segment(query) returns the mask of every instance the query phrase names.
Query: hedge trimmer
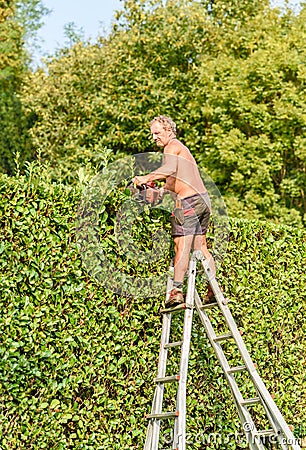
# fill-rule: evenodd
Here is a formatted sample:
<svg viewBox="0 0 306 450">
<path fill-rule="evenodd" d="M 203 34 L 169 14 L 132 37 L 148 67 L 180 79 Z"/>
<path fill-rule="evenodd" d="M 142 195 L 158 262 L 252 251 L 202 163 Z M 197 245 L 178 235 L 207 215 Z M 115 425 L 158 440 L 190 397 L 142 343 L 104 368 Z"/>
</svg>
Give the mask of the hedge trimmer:
<svg viewBox="0 0 306 450">
<path fill-rule="evenodd" d="M 136 186 L 131 180 L 127 185 L 127 189 L 131 192 L 132 197 L 136 199 L 137 201 L 155 206 L 161 203 L 163 196 L 163 190 L 158 188 L 153 181 L 147 183 L 140 186 Z"/>
</svg>

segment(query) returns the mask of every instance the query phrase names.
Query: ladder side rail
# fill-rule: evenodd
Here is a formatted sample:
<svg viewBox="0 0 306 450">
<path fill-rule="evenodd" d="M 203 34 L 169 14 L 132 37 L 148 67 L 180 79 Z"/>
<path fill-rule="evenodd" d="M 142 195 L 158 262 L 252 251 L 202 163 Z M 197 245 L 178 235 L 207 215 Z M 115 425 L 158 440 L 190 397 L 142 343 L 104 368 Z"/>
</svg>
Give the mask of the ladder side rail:
<svg viewBox="0 0 306 450">
<path fill-rule="evenodd" d="M 266 410 L 269 409 L 277 421 L 280 428 L 288 441 L 294 443 L 289 445 L 291 445 L 293 450 L 301 450 L 300 446 L 295 442 L 297 441 L 278 408 L 261 378 L 258 373 L 251 358 L 234 319 L 221 291 L 216 280 L 211 278 L 210 282 L 212 288 L 219 298 L 216 298 L 219 306 L 231 332 L 244 362 L 255 387 L 262 400 L 262 403 Z M 280 429 L 276 430 L 276 434 Z M 271 424 L 273 427 L 273 422 Z"/>
<path fill-rule="evenodd" d="M 242 338 L 236 323 L 234 320 L 230 310 L 227 305 L 227 301 L 224 296 L 215 277 L 212 273 L 209 264 L 202 254 L 197 256 L 201 261 L 204 270 L 208 281 L 214 293 L 215 298 L 222 313 L 232 334 L 238 348 L 249 373 L 256 371 L 254 364 L 248 352 L 244 342 Z"/>
<path fill-rule="evenodd" d="M 176 450 L 177 449 L 178 441 L 178 417 L 176 417 L 174 421 L 173 433 L 172 440 L 172 450 Z M 176 404 L 178 410 L 178 396 L 177 394 Z M 178 391 L 177 392 L 178 394 Z"/>
<path fill-rule="evenodd" d="M 255 386 L 262 400 L 263 405 L 267 413 L 267 415 L 273 419 L 278 430 L 281 430 L 282 434 L 285 436 L 285 442 L 281 441 L 284 437 L 279 436 L 280 442 L 281 445 L 290 445 L 293 450 L 301 450 L 298 440 L 294 435 L 285 420 L 279 409 L 274 401 L 271 396 L 264 383 L 260 377 L 257 371 L 252 374 L 252 378 Z M 289 448 L 284 446 L 283 448 Z"/>
<path fill-rule="evenodd" d="M 152 421 L 150 420 L 147 428 L 146 437 L 144 446 L 144 450 L 150 450 L 151 448 L 153 426 L 152 425 Z"/>
<path fill-rule="evenodd" d="M 169 343 L 170 334 L 171 320 L 172 317 L 170 312 L 169 314 L 163 314 L 163 320 L 159 354 L 157 374 L 157 378 L 164 378 L 166 373 L 166 368 L 168 353 L 168 349 L 165 345 Z M 154 419 L 149 419 L 149 421 L 145 443 L 144 450 L 158 450 L 158 446 L 160 431 L 161 420 L 156 418 Z M 164 394 L 164 384 L 159 382 L 156 386 L 151 409 L 151 414 L 158 414 L 162 412 L 162 406 Z M 172 282 L 170 274 L 167 281 L 167 290 L 166 295 L 169 295 L 169 291 L 171 290 Z"/>
<path fill-rule="evenodd" d="M 224 296 L 215 277 L 211 271 L 208 261 L 204 258 L 203 254 L 197 256 L 201 261 L 204 270 L 208 281 L 213 291 L 215 298 L 222 313 L 225 319 L 234 339 L 249 373 L 256 371 L 254 364 L 248 352 L 235 321 L 234 320 L 229 308 L 227 305 L 227 301 Z"/>
<path fill-rule="evenodd" d="M 223 315 L 231 332 L 242 358 L 251 377 L 254 373 L 258 373 L 257 372 L 256 368 L 250 356 L 246 346 L 235 321 L 228 306 L 227 307 L 226 301 L 221 291 L 220 291 L 221 295 L 217 292 L 217 297 L 216 299 Z M 217 281 L 215 281 L 216 285 L 218 286 L 218 290 L 220 290 Z M 212 284 L 212 288 L 214 291 L 214 283 L 210 283 Z"/>
<path fill-rule="evenodd" d="M 162 331 L 160 345 L 159 358 L 157 374 L 157 378 L 164 378 L 166 375 L 166 366 L 168 354 L 168 349 L 169 348 L 165 347 L 168 343 L 169 345 L 170 331 L 171 322 L 172 316 L 171 318 L 171 313 L 165 313 L 167 314 L 163 314 L 163 318 Z"/>
<path fill-rule="evenodd" d="M 186 432 L 186 389 L 188 366 L 188 360 L 190 348 L 191 327 L 192 323 L 193 313 L 193 308 L 189 308 L 185 310 L 184 319 L 184 330 L 183 335 L 182 354 L 180 364 L 180 377 L 178 386 L 177 407 L 178 414 L 177 423 L 177 446 L 178 450 L 185 450 Z"/>
<path fill-rule="evenodd" d="M 206 261 L 204 258 L 200 258 L 209 283 L 213 291 L 218 304 L 226 321 L 236 343 L 242 358 L 251 377 L 253 383 L 261 398 L 265 399 L 263 405 L 268 407 L 275 417 L 288 442 L 292 442 L 291 446 L 293 450 L 301 450 L 301 447 L 295 442 L 297 441 L 284 419 L 280 411 L 275 403 L 261 378 L 258 373 L 250 356 L 229 308 L 226 303 L 227 303 L 215 277 L 211 273 L 209 265 Z M 272 427 L 273 423 L 271 423 Z"/>
<path fill-rule="evenodd" d="M 163 321 L 161 341 L 160 348 L 158 368 L 157 374 L 157 378 L 161 378 L 165 377 L 168 352 L 168 348 L 165 348 L 165 344 L 169 343 L 171 320 L 171 313 L 167 314 L 163 314 Z M 157 383 L 156 385 L 155 394 L 152 407 L 152 413 L 158 414 L 162 412 L 162 407 L 165 387 L 164 383 Z M 160 433 L 161 420 L 156 418 L 157 419 L 151 419 L 152 427 L 152 441 L 151 450 L 158 450 L 158 446 Z"/>
<path fill-rule="evenodd" d="M 206 312 L 201 309 L 202 303 L 198 294 L 196 290 L 195 299 L 195 303 L 197 311 L 204 326 L 209 339 L 223 370 L 228 381 L 231 386 L 232 384 L 235 391 L 235 397 L 237 397 L 240 403 L 244 400 L 240 392 L 237 384 L 233 377 L 230 377 L 228 371 L 230 370 L 230 366 L 227 360 L 222 348 L 220 344 L 214 340 L 217 337 L 210 320 Z"/>
<path fill-rule="evenodd" d="M 233 376 L 228 373 L 230 367 L 220 344 L 214 341 L 216 335 L 209 318 L 206 312 L 201 309 L 202 303 L 196 290 L 195 293 L 195 304 L 197 311 L 206 331 L 208 337 L 223 370 L 225 376 L 231 389 L 242 425 L 246 423 L 251 424 L 250 430 L 246 427 L 242 427 L 251 450 L 265 450 L 257 435 L 257 430 L 250 414 L 246 406 L 242 406 L 243 397 Z"/>
<path fill-rule="evenodd" d="M 266 450 L 259 438 L 253 435 L 252 436 L 252 431 L 248 431 L 248 428 L 244 427 L 243 430 L 247 440 L 250 450 Z M 253 423 L 246 419 L 246 412 L 242 410 L 241 406 L 233 394 L 234 401 L 240 420 L 241 424 L 249 423 Z"/>
<path fill-rule="evenodd" d="M 228 306 L 227 307 L 227 302 L 219 286 L 215 277 L 211 276 L 204 264 L 203 265 L 204 269 L 208 278 L 208 282 L 209 282 L 214 293 L 216 300 L 221 311 L 225 319 L 234 339 L 239 350 L 243 360 L 249 372 L 249 373 L 256 372 L 256 369 L 252 360 L 249 354 L 245 344 L 241 336 L 240 332 Z"/>
<path fill-rule="evenodd" d="M 261 399 L 262 404 L 264 408 L 269 421 L 275 433 L 275 438 L 276 438 L 273 443 L 276 444 L 278 443 L 283 450 L 289 450 L 289 448 L 287 444 L 283 434 L 281 430 L 281 428 L 276 419 L 265 403 L 263 396 L 262 398 L 259 392 L 257 391 L 258 395 Z"/>
<path fill-rule="evenodd" d="M 194 302 L 196 268 L 197 260 L 192 257 L 189 262 L 187 291 L 186 298 L 186 309 L 184 314 L 183 339 L 181 350 L 181 356 L 179 373 L 180 377 L 178 386 L 177 399 L 177 408 L 178 414 L 176 428 L 177 432 L 174 437 L 174 448 L 178 448 L 178 450 L 185 450 L 186 446 L 186 388 L 188 369 L 188 364 L 190 348 Z"/>
</svg>

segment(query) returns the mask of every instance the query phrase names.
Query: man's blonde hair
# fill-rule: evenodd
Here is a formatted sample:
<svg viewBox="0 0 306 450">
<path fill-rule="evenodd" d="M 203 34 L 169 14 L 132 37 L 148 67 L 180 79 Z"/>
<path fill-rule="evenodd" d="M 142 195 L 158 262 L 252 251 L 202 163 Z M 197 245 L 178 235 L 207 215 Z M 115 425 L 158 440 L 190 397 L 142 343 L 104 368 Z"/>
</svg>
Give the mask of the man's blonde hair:
<svg viewBox="0 0 306 450">
<path fill-rule="evenodd" d="M 150 128 L 154 122 L 158 122 L 162 125 L 164 129 L 171 129 L 171 130 L 176 136 L 176 125 L 174 121 L 169 117 L 164 115 L 162 115 L 155 117 L 150 123 Z"/>
</svg>

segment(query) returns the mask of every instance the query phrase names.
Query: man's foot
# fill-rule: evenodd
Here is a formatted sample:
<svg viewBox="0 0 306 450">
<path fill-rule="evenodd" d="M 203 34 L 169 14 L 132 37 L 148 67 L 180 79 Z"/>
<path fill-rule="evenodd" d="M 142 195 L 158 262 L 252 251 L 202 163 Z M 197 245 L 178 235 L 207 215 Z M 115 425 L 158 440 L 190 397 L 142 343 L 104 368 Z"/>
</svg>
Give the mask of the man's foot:
<svg viewBox="0 0 306 450">
<path fill-rule="evenodd" d="M 180 304 L 184 303 L 184 297 L 183 293 L 181 289 L 173 288 L 170 293 L 168 298 L 167 298 L 165 302 L 165 306 L 166 308 L 176 306 Z"/>
<path fill-rule="evenodd" d="M 214 303 L 216 301 L 215 298 L 214 293 L 209 283 L 208 286 L 208 290 L 206 295 L 204 299 L 204 304 Z"/>
</svg>

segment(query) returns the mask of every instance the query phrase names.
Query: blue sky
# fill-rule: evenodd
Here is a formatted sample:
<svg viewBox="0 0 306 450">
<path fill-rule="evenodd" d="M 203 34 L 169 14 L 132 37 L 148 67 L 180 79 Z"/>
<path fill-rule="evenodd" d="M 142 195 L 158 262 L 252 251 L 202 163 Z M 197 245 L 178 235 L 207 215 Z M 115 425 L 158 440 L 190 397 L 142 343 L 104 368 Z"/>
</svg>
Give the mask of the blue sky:
<svg viewBox="0 0 306 450">
<path fill-rule="evenodd" d="M 104 31 L 102 29 L 109 30 L 115 10 L 121 9 L 123 5 L 123 1 L 117 0 L 43 0 L 43 4 L 52 11 L 49 15 L 44 18 L 45 25 L 41 29 L 38 34 L 39 41 L 41 48 L 40 54 L 35 55 L 37 59 L 44 54 L 52 54 L 56 49 L 64 46 L 67 40 L 64 35 L 64 25 L 74 21 L 77 29 L 82 28 L 86 38 L 90 38 L 94 39 Z M 271 0 L 272 5 L 279 5 L 284 4 L 285 0 Z M 289 4 L 293 4 L 298 2 L 298 0 L 290 0 Z"/>
<path fill-rule="evenodd" d="M 55 49 L 64 46 L 66 39 L 64 35 L 64 25 L 70 22 L 74 22 L 77 29 L 82 28 L 86 38 L 96 38 L 98 34 L 102 32 L 103 28 L 109 29 L 115 10 L 121 9 L 123 4 L 120 0 L 43 0 L 43 4 L 52 12 L 43 19 L 45 23 L 38 34 L 39 42 L 43 53 L 47 54 L 54 53 Z"/>
</svg>

